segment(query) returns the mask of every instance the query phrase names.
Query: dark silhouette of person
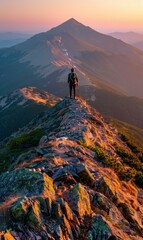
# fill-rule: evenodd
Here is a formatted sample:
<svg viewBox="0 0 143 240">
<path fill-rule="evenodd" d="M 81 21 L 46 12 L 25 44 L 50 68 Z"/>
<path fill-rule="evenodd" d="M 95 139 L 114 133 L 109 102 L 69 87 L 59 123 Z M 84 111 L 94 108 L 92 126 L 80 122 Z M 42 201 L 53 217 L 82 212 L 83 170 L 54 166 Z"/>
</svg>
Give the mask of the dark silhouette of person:
<svg viewBox="0 0 143 240">
<path fill-rule="evenodd" d="M 75 99 L 76 93 L 76 88 L 78 85 L 78 77 L 76 73 L 75 72 L 74 68 L 71 68 L 71 72 L 68 74 L 68 81 L 70 93 L 70 98 L 72 98 L 72 91 L 74 95 L 74 99 Z"/>
</svg>

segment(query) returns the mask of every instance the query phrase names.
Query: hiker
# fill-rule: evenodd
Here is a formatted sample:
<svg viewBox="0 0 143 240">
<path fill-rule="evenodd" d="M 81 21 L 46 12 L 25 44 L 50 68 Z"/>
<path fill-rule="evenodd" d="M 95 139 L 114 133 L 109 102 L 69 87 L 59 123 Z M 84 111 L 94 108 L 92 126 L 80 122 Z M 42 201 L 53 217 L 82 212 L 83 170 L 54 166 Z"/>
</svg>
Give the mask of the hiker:
<svg viewBox="0 0 143 240">
<path fill-rule="evenodd" d="M 76 92 L 76 86 L 78 86 L 78 77 L 76 73 L 74 72 L 74 68 L 71 68 L 71 71 L 68 75 L 68 81 L 70 93 L 70 98 L 72 98 L 72 90 L 74 94 L 74 98 L 75 100 Z"/>
</svg>

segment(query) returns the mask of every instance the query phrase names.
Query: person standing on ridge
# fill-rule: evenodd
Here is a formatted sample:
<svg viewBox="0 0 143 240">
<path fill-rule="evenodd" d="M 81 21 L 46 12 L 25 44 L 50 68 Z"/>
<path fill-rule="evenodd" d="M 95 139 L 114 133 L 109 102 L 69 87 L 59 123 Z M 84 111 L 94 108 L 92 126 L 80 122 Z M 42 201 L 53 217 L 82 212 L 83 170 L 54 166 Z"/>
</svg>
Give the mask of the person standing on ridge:
<svg viewBox="0 0 143 240">
<path fill-rule="evenodd" d="M 75 100 L 76 92 L 76 86 L 78 86 L 78 77 L 74 70 L 74 68 L 71 68 L 71 71 L 68 75 L 68 81 L 70 93 L 70 98 L 72 98 L 72 90 L 74 94 L 74 98 Z"/>
</svg>

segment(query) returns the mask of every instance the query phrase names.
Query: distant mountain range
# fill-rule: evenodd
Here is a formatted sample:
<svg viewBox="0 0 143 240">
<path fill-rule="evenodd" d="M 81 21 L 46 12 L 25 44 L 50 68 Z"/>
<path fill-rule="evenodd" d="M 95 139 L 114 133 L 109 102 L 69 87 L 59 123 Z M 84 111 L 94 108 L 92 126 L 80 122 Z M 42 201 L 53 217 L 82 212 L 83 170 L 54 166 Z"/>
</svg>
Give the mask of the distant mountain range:
<svg viewBox="0 0 143 240">
<path fill-rule="evenodd" d="M 40 90 L 34 87 L 27 87 L 29 88 L 24 88 L 13 91 L 12 93 L 7 96 L 0 96 L 0 127 L 1 131 L 0 136 L 0 140 L 1 140 L 6 137 L 7 137 L 18 129 L 24 126 L 25 125 L 41 112 L 56 104 L 56 103 L 61 99 L 57 97 L 42 90 Z"/>
<path fill-rule="evenodd" d="M 143 129 L 143 110 L 143 66 L 143 52 L 127 44 L 122 41 L 98 32 L 78 22 L 74 19 L 70 19 L 57 27 L 51 29 L 50 31 L 38 34 L 34 36 L 22 43 L 10 48 L 4 49 L 0 49 L 0 95 L 7 96 L 14 91 L 29 86 L 33 86 L 42 89 L 60 97 L 68 96 L 67 76 L 71 67 L 75 66 L 77 72 L 79 77 L 80 87 L 79 85 L 78 93 L 101 112 L 124 121 L 128 122 L 137 126 Z"/>
<path fill-rule="evenodd" d="M 0 32 L 0 48 L 10 47 L 25 41 L 26 40 L 32 36 L 32 34 L 17 33 L 13 32 Z"/>
<path fill-rule="evenodd" d="M 113 37 L 121 40 L 134 46 L 140 49 L 141 50 L 143 50 L 143 34 L 141 34 L 133 32 L 126 32 L 124 33 L 120 32 L 116 32 L 114 33 L 110 33 L 109 35 Z"/>
</svg>

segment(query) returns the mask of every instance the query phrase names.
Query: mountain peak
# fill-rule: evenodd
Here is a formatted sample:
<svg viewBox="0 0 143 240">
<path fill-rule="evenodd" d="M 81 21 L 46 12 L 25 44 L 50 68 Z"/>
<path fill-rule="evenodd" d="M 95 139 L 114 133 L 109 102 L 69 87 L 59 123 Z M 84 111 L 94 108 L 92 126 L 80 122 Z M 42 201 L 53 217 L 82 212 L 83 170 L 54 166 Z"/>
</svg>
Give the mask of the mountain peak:
<svg viewBox="0 0 143 240">
<path fill-rule="evenodd" d="M 75 30 L 79 28 L 80 27 L 84 27 L 82 26 L 86 27 L 81 23 L 76 20 L 77 19 L 71 18 L 69 19 L 55 28 L 52 29 L 55 29 L 67 31 L 72 31 L 72 29 Z"/>
<path fill-rule="evenodd" d="M 64 23 L 71 24 L 82 24 L 76 20 L 77 19 L 71 18 L 69 19 L 63 23 L 64 25 Z"/>
</svg>

